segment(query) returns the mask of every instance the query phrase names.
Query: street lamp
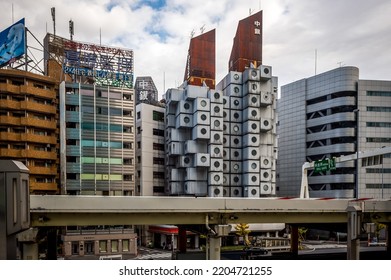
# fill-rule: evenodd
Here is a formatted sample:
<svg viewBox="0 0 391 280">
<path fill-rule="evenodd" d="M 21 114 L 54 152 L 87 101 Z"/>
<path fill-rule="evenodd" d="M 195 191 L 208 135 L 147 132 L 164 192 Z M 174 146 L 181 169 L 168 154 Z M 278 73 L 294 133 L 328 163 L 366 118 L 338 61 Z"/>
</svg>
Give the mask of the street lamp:
<svg viewBox="0 0 391 280">
<path fill-rule="evenodd" d="M 361 111 L 358 108 L 353 110 L 354 114 L 355 112 L 356 120 L 356 166 L 355 183 L 354 198 L 358 199 L 358 184 L 359 178 L 358 174 L 359 170 L 359 111 Z"/>
</svg>

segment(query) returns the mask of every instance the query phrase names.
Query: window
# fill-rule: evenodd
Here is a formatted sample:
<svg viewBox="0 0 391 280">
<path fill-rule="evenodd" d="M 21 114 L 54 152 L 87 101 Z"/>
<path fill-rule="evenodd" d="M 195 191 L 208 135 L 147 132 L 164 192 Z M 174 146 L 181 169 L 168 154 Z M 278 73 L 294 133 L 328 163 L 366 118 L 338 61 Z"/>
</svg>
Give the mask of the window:
<svg viewBox="0 0 391 280">
<path fill-rule="evenodd" d="M 79 253 L 79 242 L 77 241 L 73 241 L 71 244 L 72 255 L 78 255 Z"/>
<path fill-rule="evenodd" d="M 153 178 L 156 179 L 164 179 L 165 177 L 165 176 L 164 172 L 153 172 Z"/>
<path fill-rule="evenodd" d="M 367 127 L 380 127 L 391 128 L 391 122 L 367 122 L 366 125 L 367 123 Z"/>
<path fill-rule="evenodd" d="M 376 106 L 378 107 L 368 106 L 367 109 L 367 111 L 376 112 L 391 112 L 391 107 L 382 107 Z"/>
<path fill-rule="evenodd" d="M 165 162 L 164 158 L 153 157 L 153 164 L 160 165 L 164 165 L 165 163 Z"/>
<path fill-rule="evenodd" d="M 164 120 L 164 114 L 163 112 L 153 111 L 153 120 L 155 121 L 159 121 L 163 122 Z"/>
<path fill-rule="evenodd" d="M 164 130 L 153 128 L 153 135 L 157 136 L 161 136 L 164 137 Z"/>
<path fill-rule="evenodd" d="M 122 240 L 122 251 L 127 252 L 129 251 L 129 240 L 125 239 L 126 240 Z"/>
<path fill-rule="evenodd" d="M 137 112 L 137 119 L 140 119 L 141 117 L 141 112 Z"/>
<path fill-rule="evenodd" d="M 107 252 L 107 241 L 105 240 L 100 240 L 99 243 L 99 252 Z"/>
<path fill-rule="evenodd" d="M 153 150 L 165 151 L 163 150 L 165 150 L 165 146 L 164 144 L 154 143 L 153 144 Z"/>
<path fill-rule="evenodd" d="M 164 193 L 164 187 L 162 186 L 153 186 L 153 192 L 156 193 Z"/>
<path fill-rule="evenodd" d="M 112 240 L 111 243 L 111 252 L 118 252 L 118 240 Z"/>
<path fill-rule="evenodd" d="M 367 96 L 378 96 L 391 97 L 391 92 L 381 91 L 367 91 Z"/>
</svg>

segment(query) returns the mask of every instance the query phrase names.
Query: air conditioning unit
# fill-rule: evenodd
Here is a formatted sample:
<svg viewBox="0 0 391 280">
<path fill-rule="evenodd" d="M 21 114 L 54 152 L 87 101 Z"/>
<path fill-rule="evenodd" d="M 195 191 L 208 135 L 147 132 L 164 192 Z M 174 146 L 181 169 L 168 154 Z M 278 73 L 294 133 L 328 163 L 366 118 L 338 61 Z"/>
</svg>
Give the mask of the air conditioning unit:
<svg viewBox="0 0 391 280">
<path fill-rule="evenodd" d="M 168 145 L 168 154 L 173 155 L 183 155 L 183 142 L 170 142 Z"/>
<path fill-rule="evenodd" d="M 259 81 L 261 76 L 260 73 L 260 69 L 252 68 L 246 68 L 243 73 L 243 83 L 245 83 L 249 81 Z"/>
<path fill-rule="evenodd" d="M 260 138 L 259 134 L 245 134 L 243 137 L 243 147 L 259 147 L 260 143 Z"/>
<path fill-rule="evenodd" d="M 197 125 L 193 127 L 192 132 L 192 140 L 205 139 L 210 139 L 211 134 L 210 130 L 210 126 L 206 125 Z"/>
<path fill-rule="evenodd" d="M 194 112 L 199 111 L 203 111 L 210 112 L 210 100 L 206 98 L 202 98 L 198 97 L 193 101 L 193 107 Z"/>
<path fill-rule="evenodd" d="M 236 84 L 232 84 L 228 86 L 224 89 L 224 96 L 235 97 L 242 97 L 243 95 L 243 90 L 242 85 Z"/>
<path fill-rule="evenodd" d="M 233 110 L 242 110 L 243 106 L 242 105 L 242 99 L 243 98 L 239 97 L 230 96 L 230 109 Z"/>
<path fill-rule="evenodd" d="M 259 197 L 260 195 L 259 187 L 253 186 L 247 186 L 243 187 L 243 197 L 251 197 L 256 198 L 254 197 Z"/>
<path fill-rule="evenodd" d="M 184 99 L 188 101 L 194 100 L 197 98 L 207 98 L 208 87 L 203 87 L 191 85 L 187 85 L 187 86 L 184 92 Z"/>
<path fill-rule="evenodd" d="M 260 181 L 263 182 L 271 182 L 272 178 L 272 171 L 269 169 L 261 169 L 260 172 Z"/>
<path fill-rule="evenodd" d="M 201 196 L 206 196 L 207 194 L 207 182 L 205 181 L 188 181 L 184 183 L 184 194 L 190 195 Z"/>
<path fill-rule="evenodd" d="M 247 81 L 243 86 L 243 96 L 245 96 L 249 94 L 259 94 L 261 91 L 261 86 L 260 82 L 252 81 Z"/>
<path fill-rule="evenodd" d="M 209 186 L 208 191 L 208 197 L 222 197 L 224 196 L 223 191 L 223 187 L 221 186 Z"/>
<path fill-rule="evenodd" d="M 259 176 L 259 172 L 257 173 L 245 173 L 242 175 L 243 185 L 250 186 L 259 186 L 260 179 Z"/>
<path fill-rule="evenodd" d="M 211 185 L 216 185 L 223 186 L 223 172 L 209 172 L 208 175 L 208 184 Z"/>
<path fill-rule="evenodd" d="M 186 155 L 184 156 L 179 156 L 178 159 L 177 164 L 177 168 L 183 168 L 192 167 L 193 165 L 193 157 L 189 156 L 191 155 Z"/>
<path fill-rule="evenodd" d="M 199 125 L 205 125 L 210 126 L 210 113 L 205 111 L 198 111 L 193 114 L 193 122 L 194 126 Z"/>
<path fill-rule="evenodd" d="M 265 107 L 273 104 L 273 96 L 271 92 L 263 91 L 260 94 L 260 105 L 261 107 Z"/>
<path fill-rule="evenodd" d="M 247 148 L 243 148 L 243 160 L 258 160 L 259 162 L 260 156 L 260 151 L 259 147 L 245 147 Z"/>
<path fill-rule="evenodd" d="M 242 123 L 231 123 L 230 126 L 230 134 L 233 135 L 241 135 L 243 134 L 242 127 Z"/>
<path fill-rule="evenodd" d="M 258 68 L 260 68 L 260 79 L 263 80 L 267 80 L 272 78 L 272 67 L 270 66 L 262 65 Z"/>
<path fill-rule="evenodd" d="M 176 126 L 176 116 L 172 114 L 168 114 L 167 116 L 166 114 L 165 124 L 166 122 L 166 128 L 175 128 Z"/>
<path fill-rule="evenodd" d="M 261 168 L 265 168 L 270 169 L 272 168 L 272 158 L 270 157 L 265 156 L 261 156 L 260 159 Z"/>
<path fill-rule="evenodd" d="M 210 161 L 210 166 L 209 171 L 218 172 L 223 172 L 223 159 L 221 158 L 211 158 Z"/>
<path fill-rule="evenodd" d="M 187 154 L 203 153 L 207 153 L 208 148 L 207 143 L 203 142 L 196 141 L 192 140 L 186 140 L 184 144 L 184 153 Z"/>
<path fill-rule="evenodd" d="M 221 131 L 217 131 L 211 130 L 210 133 L 210 144 L 223 144 L 223 132 Z"/>
<path fill-rule="evenodd" d="M 211 102 L 211 106 L 210 115 L 213 117 L 223 117 L 223 106 L 222 104 L 212 103 Z"/>
<path fill-rule="evenodd" d="M 222 131 L 223 131 L 223 118 L 221 117 L 211 117 L 210 123 L 211 127 L 211 130 Z"/>
<path fill-rule="evenodd" d="M 258 108 L 249 107 L 243 110 L 243 122 L 245 122 L 249 120 L 259 121 L 260 119 L 260 109 Z"/>
<path fill-rule="evenodd" d="M 260 106 L 260 96 L 257 94 L 247 94 L 243 99 L 243 108 L 252 107 L 259 108 Z"/>
<path fill-rule="evenodd" d="M 243 118 L 243 114 L 241 110 L 232 110 L 231 108 L 230 113 L 230 120 L 231 122 L 242 123 Z"/>
<path fill-rule="evenodd" d="M 241 187 L 230 187 L 230 197 L 242 197 L 243 195 L 243 188 Z"/>
<path fill-rule="evenodd" d="M 249 121 L 244 122 L 242 126 L 243 130 L 243 134 L 253 133 L 255 134 L 259 134 L 260 130 L 260 125 L 259 121 L 247 120 Z"/>
<path fill-rule="evenodd" d="M 260 162 L 257 160 L 244 160 L 242 164 L 244 174 L 245 173 L 255 173 L 253 172 L 259 173 L 260 169 Z"/>
<path fill-rule="evenodd" d="M 270 119 L 261 119 L 260 124 L 260 131 L 262 132 L 266 132 L 272 130 L 273 127 L 272 122 Z"/>
<path fill-rule="evenodd" d="M 204 181 L 207 177 L 207 170 L 202 168 L 186 168 L 184 174 L 185 181 L 195 181 L 204 179 Z"/>
<path fill-rule="evenodd" d="M 235 161 L 231 160 L 230 163 L 230 170 L 231 174 L 241 174 L 242 172 L 242 162 L 240 161 Z"/>
<path fill-rule="evenodd" d="M 221 104 L 223 103 L 223 92 L 218 90 L 209 89 L 207 97 L 209 98 L 212 103 L 216 103 Z"/>
<path fill-rule="evenodd" d="M 231 172 L 230 177 L 230 186 L 242 186 L 242 174 L 232 174 Z"/>
<path fill-rule="evenodd" d="M 260 194 L 263 195 L 271 195 L 272 193 L 272 184 L 270 183 L 265 182 L 261 182 L 260 185 Z"/>
<path fill-rule="evenodd" d="M 242 149 L 237 149 L 231 148 L 230 151 L 230 159 L 233 161 L 241 161 L 242 159 Z"/>
<path fill-rule="evenodd" d="M 210 144 L 212 145 L 208 145 L 208 152 L 210 156 L 210 157 L 215 158 L 223 158 L 223 145 L 221 144 Z"/>
<path fill-rule="evenodd" d="M 210 155 L 206 153 L 196 153 L 198 154 L 194 154 L 194 167 L 209 167 L 210 165 Z"/>
<path fill-rule="evenodd" d="M 176 115 L 182 114 L 183 113 L 188 114 L 192 114 L 193 112 L 193 106 L 191 101 L 180 100 L 177 105 L 176 111 Z"/>
<path fill-rule="evenodd" d="M 241 149 L 243 144 L 242 136 L 232 135 L 230 137 L 230 147 L 232 148 Z"/>
<path fill-rule="evenodd" d="M 193 126 L 193 115 L 191 114 L 178 114 L 176 118 L 176 128 L 192 128 Z"/>
</svg>

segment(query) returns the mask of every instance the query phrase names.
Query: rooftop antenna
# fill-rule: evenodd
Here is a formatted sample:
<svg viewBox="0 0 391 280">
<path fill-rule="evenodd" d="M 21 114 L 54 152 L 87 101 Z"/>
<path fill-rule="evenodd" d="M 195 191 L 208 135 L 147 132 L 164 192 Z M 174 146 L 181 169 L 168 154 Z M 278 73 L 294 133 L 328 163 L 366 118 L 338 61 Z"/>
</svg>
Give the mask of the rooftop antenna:
<svg viewBox="0 0 391 280">
<path fill-rule="evenodd" d="M 317 49 L 315 49 L 315 76 L 317 73 Z"/>
<path fill-rule="evenodd" d="M 190 38 L 194 38 L 193 37 L 195 33 L 194 29 L 193 29 L 190 34 Z"/>
<path fill-rule="evenodd" d="M 205 29 L 205 24 L 200 28 L 201 33 L 202 35 Z"/>
<path fill-rule="evenodd" d="M 250 7 L 249 10 L 249 14 L 251 17 L 251 12 L 252 12 Z"/>
<path fill-rule="evenodd" d="M 51 13 L 53 24 L 53 31 L 55 37 L 56 34 L 56 30 L 55 15 L 55 7 L 52 7 L 51 9 Z"/>
<path fill-rule="evenodd" d="M 101 27 L 99 30 L 100 41 L 99 39 L 100 45 L 101 47 Z"/>
<path fill-rule="evenodd" d="M 343 61 L 338 62 L 336 63 L 340 65 L 338 66 L 341 67 L 345 65 L 344 63 L 343 65 Z"/>
<path fill-rule="evenodd" d="M 12 2 L 12 25 L 14 22 L 14 5 Z"/>
<path fill-rule="evenodd" d="M 70 38 L 71 42 L 73 40 L 74 30 L 74 24 L 72 20 L 70 20 L 69 23 L 69 28 Z"/>
</svg>

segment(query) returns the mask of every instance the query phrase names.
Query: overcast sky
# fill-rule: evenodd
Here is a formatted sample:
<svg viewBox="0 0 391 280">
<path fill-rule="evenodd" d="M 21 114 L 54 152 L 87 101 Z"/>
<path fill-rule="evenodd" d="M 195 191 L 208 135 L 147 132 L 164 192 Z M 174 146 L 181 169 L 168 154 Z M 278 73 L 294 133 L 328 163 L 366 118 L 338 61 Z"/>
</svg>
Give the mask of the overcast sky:
<svg viewBox="0 0 391 280">
<path fill-rule="evenodd" d="M 134 50 L 135 62 L 135 76 L 152 76 L 161 96 L 164 90 L 182 84 L 192 29 L 197 37 L 200 33 L 203 26 L 206 32 L 216 28 L 216 79 L 218 83 L 228 72 L 228 61 L 238 21 L 262 9 L 263 13 L 263 64 L 273 66 L 273 76 L 278 76 L 280 86 L 315 74 L 315 63 L 317 74 L 342 66 L 356 66 L 360 68 L 360 79 L 391 80 L 391 1 L 387 0 L 360 1 L 356 0 L 223 0 L 72 0 L 63 1 L 42 0 L 4 0 L 0 10 L 0 31 L 22 18 L 26 18 L 26 25 L 41 42 L 47 32 L 53 33 L 53 25 L 51 15 L 51 7 L 56 7 L 56 34 L 69 39 L 68 20 L 73 19 L 75 29 L 74 40 L 99 44 L 101 31 L 101 43 L 105 45 L 129 48 Z M 30 45 L 34 39 L 28 37 Z"/>
</svg>

